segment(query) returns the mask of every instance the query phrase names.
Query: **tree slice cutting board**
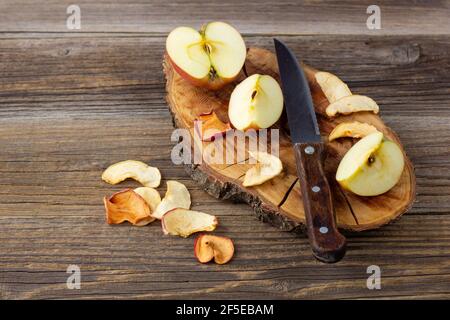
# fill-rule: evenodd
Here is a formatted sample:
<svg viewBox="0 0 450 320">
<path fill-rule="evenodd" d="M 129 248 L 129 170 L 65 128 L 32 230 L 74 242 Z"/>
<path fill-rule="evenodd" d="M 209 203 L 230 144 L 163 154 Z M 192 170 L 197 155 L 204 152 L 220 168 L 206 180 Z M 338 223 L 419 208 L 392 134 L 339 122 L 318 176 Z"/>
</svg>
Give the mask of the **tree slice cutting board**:
<svg viewBox="0 0 450 320">
<path fill-rule="evenodd" d="M 362 112 L 331 118 L 326 117 L 325 110 L 329 103 L 315 79 L 314 75 L 317 70 L 307 66 L 303 66 L 308 79 L 322 136 L 326 144 L 326 149 L 324 162 L 325 168 L 332 191 L 338 226 L 344 230 L 359 231 L 377 228 L 399 217 L 411 207 L 415 197 L 415 177 L 412 164 L 405 154 L 405 168 L 398 184 L 385 194 L 374 197 L 362 197 L 341 189 L 334 178 L 340 159 L 358 139 L 344 138 L 329 142 L 327 136 L 337 124 L 347 121 L 357 121 L 369 123 L 374 126 L 388 138 L 402 146 L 395 132 L 385 125 L 379 116 L 368 112 Z M 275 178 L 259 186 L 247 187 L 242 186 L 244 174 L 252 165 L 244 161 L 227 164 L 213 164 L 209 161 L 204 161 L 200 164 L 184 164 L 191 177 L 200 184 L 205 191 L 219 199 L 229 199 L 248 203 L 262 221 L 268 222 L 284 230 L 304 231 L 305 218 L 300 187 L 297 175 L 294 154 L 288 133 L 286 117 L 282 117 L 278 124 L 280 128 L 280 146 L 279 155 L 284 167 L 283 173 Z M 246 77 L 254 73 L 267 74 L 279 80 L 278 69 L 275 55 L 269 51 L 258 48 L 249 48 L 244 69 L 235 82 L 216 92 L 193 86 L 178 75 L 173 69 L 166 56 L 163 63 L 166 79 L 167 101 L 176 127 L 189 129 L 192 140 L 203 144 L 204 151 L 211 142 L 202 142 L 194 139 L 194 122 L 200 114 L 214 111 L 222 121 L 228 122 L 227 110 L 229 97 L 235 85 Z M 205 152 L 202 157 L 207 160 L 208 156 Z"/>
</svg>

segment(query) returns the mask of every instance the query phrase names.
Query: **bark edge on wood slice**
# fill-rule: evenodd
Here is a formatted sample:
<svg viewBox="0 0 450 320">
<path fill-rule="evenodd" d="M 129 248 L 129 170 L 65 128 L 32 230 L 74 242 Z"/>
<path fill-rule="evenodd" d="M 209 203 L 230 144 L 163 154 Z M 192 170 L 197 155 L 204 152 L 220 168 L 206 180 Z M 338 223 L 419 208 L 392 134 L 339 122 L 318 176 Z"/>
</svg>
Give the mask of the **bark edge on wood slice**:
<svg viewBox="0 0 450 320">
<path fill-rule="evenodd" d="M 352 231 L 359 231 L 377 228 L 399 218 L 402 214 L 410 209 L 415 199 L 415 178 L 414 169 L 394 131 L 387 127 L 378 115 L 367 112 L 360 112 L 349 115 L 327 118 L 325 110 L 329 103 L 316 81 L 314 75 L 318 71 L 308 66 L 303 65 L 310 87 L 322 136 L 326 144 L 324 166 L 332 191 L 335 211 L 339 228 Z M 280 129 L 280 158 L 283 163 L 284 169 L 281 175 L 259 186 L 246 188 L 242 186 L 243 176 L 250 165 L 241 163 L 222 165 L 211 164 L 204 161 L 200 164 L 185 164 L 186 171 L 209 194 L 219 199 L 227 199 L 237 202 L 244 202 L 250 205 L 260 220 L 267 222 L 283 230 L 289 231 L 304 232 L 305 218 L 295 163 L 294 151 L 288 135 L 287 120 L 284 114 L 277 125 Z M 405 155 L 405 167 L 400 180 L 397 185 L 385 194 L 374 197 L 362 197 L 341 189 L 335 179 L 335 173 L 340 160 L 347 151 L 358 139 L 346 138 L 328 142 L 327 137 L 336 125 L 346 121 L 357 121 L 369 123 L 374 126 L 388 138 L 398 143 Z M 235 82 L 216 92 L 192 86 L 175 72 L 165 55 L 163 64 L 166 81 L 167 101 L 175 127 L 189 129 L 192 141 L 194 132 L 194 121 L 200 114 L 213 111 L 224 121 L 228 121 L 227 109 L 230 95 L 235 85 L 247 76 L 256 73 L 271 75 L 279 81 L 278 68 L 275 55 L 269 51 L 259 48 L 249 48 L 245 67 Z M 205 149 L 210 142 L 201 142 Z"/>
</svg>

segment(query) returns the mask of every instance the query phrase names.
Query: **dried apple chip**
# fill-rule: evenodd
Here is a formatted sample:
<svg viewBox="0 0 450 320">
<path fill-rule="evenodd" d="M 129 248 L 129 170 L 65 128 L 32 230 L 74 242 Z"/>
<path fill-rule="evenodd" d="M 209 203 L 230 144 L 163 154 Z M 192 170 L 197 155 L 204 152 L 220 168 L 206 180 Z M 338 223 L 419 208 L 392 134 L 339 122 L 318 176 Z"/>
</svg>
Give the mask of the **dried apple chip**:
<svg viewBox="0 0 450 320">
<path fill-rule="evenodd" d="M 329 136 L 328 140 L 331 141 L 343 137 L 362 138 L 370 134 L 370 133 L 377 132 L 377 128 L 367 123 L 363 123 L 356 121 L 351 122 L 344 122 L 337 125 L 332 131 Z"/>
<path fill-rule="evenodd" d="M 137 226 L 143 226 L 155 220 L 155 218 L 151 216 L 151 210 L 143 198 L 131 189 L 126 189 L 112 195 L 110 198 L 104 197 L 104 202 L 106 213 L 106 219 L 108 224 L 119 224 L 125 221 L 127 221 Z"/>
<path fill-rule="evenodd" d="M 273 155 L 269 154 L 265 152 L 249 152 L 250 156 L 258 161 L 255 165 L 246 172 L 244 177 L 243 186 L 246 187 L 260 185 L 265 182 L 273 178 L 281 173 L 283 168 L 281 160 L 277 157 Z"/>
<path fill-rule="evenodd" d="M 110 166 L 104 171 L 102 175 L 102 179 L 106 182 L 113 185 L 123 181 L 128 178 L 131 178 L 139 182 L 144 186 L 154 188 L 159 186 L 161 180 L 161 176 L 160 172 L 156 167 L 152 167 L 140 161 L 130 160 L 126 160 L 114 164 Z"/>
<path fill-rule="evenodd" d="M 156 189 L 148 187 L 139 187 L 133 190 L 135 192 L 141 196 L 146 202 L 149 206 L 152 212 L 154 212 L 161 201 L 161 198 L 159 193 Z"/>
<path fill-rule="evenodd" d="M 320 71 L 315 74 L 315 77 L 317 82 L 330 103 L 333 103 L 338 100 L 344 97 L 351 96 L 352 94 L 350 90 L 346 84 L 342 80 L 332 73 Z"/>
<path fill-rule="evenodd" d="M 213 141 L 216 136 L 222 136 L 227 131 L 231 129 L 230 123 L 224 123 L 219 119 L 214 111 L 207 113 L 201 114 L 195 122 L 195 129 L 197 133 L 200 137 L 202 141 Z"/>
<path fill-rule="evenodd" d="M 161 219 L 165 213 L 173 209 L 178 208 L 189 209 L 191 204 L 191 200 L 189 192 L 185 185 L 177 181 L 169 180 L 167 183 L 167 190 L 165 196 L 152 214 L 152 216 L 158 219 Z"/>
<path fill-rule="evenodd" d="M 344 97 L 330 104 L 326 109 L 326 114 L 330 117 L 336 116 L 338 114 L 342 114 L 347 115 L 355 112 L 366 111 L 370 111 L 376 114 L 379 112 L 379 106 L 374 100 L 369 97 L 361 95 L 352 95 L 350 96 Z"/>
<path fill-rule="evenodd" d="M 204 234 L 200 234 L 196 239 L 194 245 L 194 253 L 200 263 L 206 263 L 214 259 L 214 262 L 218 264 L 224 264 L 230 261 L 234 254 L 234 245 L 232 240 L 227 237 Z"/>
<path fill-rule="evenodd" d="M 217 218 L 215 216 L 202 212 L 178 208 L 176 208 L 164 214 L 162 218 L 162 226 L 164 234 L 177 235 L 185 238 L 194 233 L 202 231 L 213 231 L 218 224 Z"/>
</svg>

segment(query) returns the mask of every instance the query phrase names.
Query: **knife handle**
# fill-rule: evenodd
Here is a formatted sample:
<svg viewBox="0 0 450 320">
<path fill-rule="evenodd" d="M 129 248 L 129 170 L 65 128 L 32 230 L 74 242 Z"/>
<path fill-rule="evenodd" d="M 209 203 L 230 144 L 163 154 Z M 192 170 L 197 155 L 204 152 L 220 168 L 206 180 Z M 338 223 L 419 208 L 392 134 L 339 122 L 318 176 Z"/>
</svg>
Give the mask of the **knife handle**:
<svg viewBox="0 0 450 320">
<path fill-rule="evenodd" d="M 323 143 L 296 143 L 294 147 L 298 173 L 305 212 L 309 240 L 314 255 L 319 261 L 330 263 L 336 262 L 344 257 L 346 249 L 346 239 L 337 229 L 330 187 L 322 166 L 323 154 Z"/>
</svg>

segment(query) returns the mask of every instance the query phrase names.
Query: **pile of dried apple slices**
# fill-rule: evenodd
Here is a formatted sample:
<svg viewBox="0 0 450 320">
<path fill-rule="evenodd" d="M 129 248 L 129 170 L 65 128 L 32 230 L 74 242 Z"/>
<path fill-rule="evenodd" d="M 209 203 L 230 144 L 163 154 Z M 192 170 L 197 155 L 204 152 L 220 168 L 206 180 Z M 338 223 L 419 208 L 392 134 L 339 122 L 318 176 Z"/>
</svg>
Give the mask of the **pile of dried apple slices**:
<svg viewBox="0 0 450 320">
<path fill-rule="evenodd" d="M 106 220 L 108 224 L 119 224 L 126 221 L 136 226 L 144 226 L 156 220 L 161 220 L 163 234 L 177 235 L 186 238 L 195 233 L 215 230 L 219 222 L 215 216 L 198 211 L 190 210 L 191 202 L 190 194 L 186 186 L 179 182 L 171 180 L 167 181 L 167 190 L 163 200 L 155 188 L 159 186 L 161 181 L 161 175 L 159 170 L 142 162 L 133 160 L 127 160 L 109 166 L 102 174 L 102 179 L 106 182 L 113 185 L 130 178 L 139 182 L 144 186 L 133 189 L 126 189 L 118 192 L 109 197 L 104 197 L 104 203 L 106 214 Z M 226 237 L 201 234 L 195 241 L 194 252 L 199 262 L 205 263 L 213 260 L 219 264 L 227 263 L 234 255 L 234 246 L 232 240 Z"/>
</svg>

